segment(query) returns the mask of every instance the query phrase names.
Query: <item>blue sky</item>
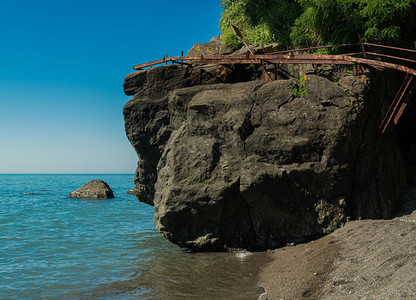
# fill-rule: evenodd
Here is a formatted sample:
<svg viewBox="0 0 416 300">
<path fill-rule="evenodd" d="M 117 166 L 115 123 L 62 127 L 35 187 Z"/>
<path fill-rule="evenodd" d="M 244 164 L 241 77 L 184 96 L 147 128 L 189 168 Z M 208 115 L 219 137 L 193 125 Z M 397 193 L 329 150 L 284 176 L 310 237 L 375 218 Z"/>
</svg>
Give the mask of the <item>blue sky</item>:
<svg viewBox="0 0 416 300">
<path fill-rule="evenodd" d="M 128 0 L 0 0 L 0 173 L 134 173 L 137 162 L 137 155 L 125 136 L 122 109 L 129 98 L 122 91 L 123 78 L 131 72 L 134 65 L 161 58 L 166 53 L 172 56 L 179 55 L 182 50 L 186 53 L 194 43 L 209 41 L 211 37 L 219 34 L 220 0 L 180 1 L 155 0 L 151 1 Z"/>
</svg>

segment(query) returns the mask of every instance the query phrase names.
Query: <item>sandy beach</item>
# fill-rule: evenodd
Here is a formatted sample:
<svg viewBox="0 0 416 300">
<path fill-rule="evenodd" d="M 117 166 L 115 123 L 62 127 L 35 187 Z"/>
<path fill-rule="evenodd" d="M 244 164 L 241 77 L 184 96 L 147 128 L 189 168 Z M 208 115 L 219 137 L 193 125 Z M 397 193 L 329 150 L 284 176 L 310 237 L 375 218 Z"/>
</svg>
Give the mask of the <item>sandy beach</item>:
<svg viewBox="0 0 416 300">
<path fill-rule="evenodd" d="M 411 188 L 403 198 L 403 206 L 397 217 L 391 220 L 363 220 L 349 222 L 342 228 L 329 235 L 315 241 L 290 247 L 286 247 L 267 252 L 272 261 L 261 269 L 258 283 L 266 289 L 266 293 L 262 295 L 259 299 L 324 299 L 328 300 L 347 299 L 416 299 L 416 220 L 415 201 L 416 189 Z"/>
</svg>

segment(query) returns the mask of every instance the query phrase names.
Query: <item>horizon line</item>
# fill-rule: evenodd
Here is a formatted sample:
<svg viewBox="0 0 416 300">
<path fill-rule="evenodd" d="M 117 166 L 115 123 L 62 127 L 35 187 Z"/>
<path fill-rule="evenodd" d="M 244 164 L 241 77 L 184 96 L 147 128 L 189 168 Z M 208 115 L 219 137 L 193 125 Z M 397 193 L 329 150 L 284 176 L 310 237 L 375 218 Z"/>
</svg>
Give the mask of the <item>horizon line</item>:
<svg viewBox="0 0 416 300">
<path fill-rule="evenodd" d="M 74 172 L 64 173 L 52 173 L 54 172 L 48 173 L 16 173 L 4 173 L 0 172 L 0 175 L 135 175 L 135 173 L 78 173 Z"/>
</svg>

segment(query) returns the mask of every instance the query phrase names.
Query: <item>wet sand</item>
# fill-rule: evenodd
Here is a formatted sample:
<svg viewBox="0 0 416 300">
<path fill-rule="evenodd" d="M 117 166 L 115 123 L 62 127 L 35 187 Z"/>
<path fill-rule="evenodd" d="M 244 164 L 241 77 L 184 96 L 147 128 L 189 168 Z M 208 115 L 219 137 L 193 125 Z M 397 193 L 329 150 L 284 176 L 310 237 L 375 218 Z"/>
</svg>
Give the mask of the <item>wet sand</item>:
<svg viewBox="0 0 416 300">
<path fill-rule="evenodd" d="M 329 235 L 315 241 L 290 247 L 285 247 L 268 252 L 273 261 L 261 270 L 259 284 L 265 288 L 266 292 L 259 299 L 319 299 L 320 295 L 320 290 L 328 278 L 330 272 L 334 270 L 334 263 L 340 254 L 340 246 L 331 235 Z"/>
<path fill-rule="evenodd" d="M 105 299 L 176 300 L 192 299 L 211 300 L 217 299 L 238 300 L 255 300 L 265 290 L 257 285 L 260 267 L 268 264 L 270 260 L 266 252 L 259 252 L 251 253 L 247 251 L 223 252 L 194 252 L 183 250 L 178 247 L 176 251 L 170 252 L 168 256 L 163 254 L 163 247 L 151 262 L 139 260 L 136 269 L 136 273 L 132 275 L 130 280 L 122 280 L 101 286 L 79 297 L 83 299 Z"/>
</svg>

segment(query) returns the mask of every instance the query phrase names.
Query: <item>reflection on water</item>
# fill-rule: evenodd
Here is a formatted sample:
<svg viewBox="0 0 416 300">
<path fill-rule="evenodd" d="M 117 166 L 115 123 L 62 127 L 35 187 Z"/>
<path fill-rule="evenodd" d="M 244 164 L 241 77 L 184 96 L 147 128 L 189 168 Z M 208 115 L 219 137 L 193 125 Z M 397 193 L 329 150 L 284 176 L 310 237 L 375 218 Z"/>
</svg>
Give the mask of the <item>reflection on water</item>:
<svg viewBox="0 0 416 300">
<path fill-rule="evenodd" d="M 171 245 L 167 250 L 166 246 L 152 249 L 156 250 L 145 260 L 138 258 L 134 266 L 132 266 L 133 273 L 130 280 L 118 281 L 108 285 L 100 286 L 85 297 L 98 299 L 173 299 L 257 299 L 260 294 L 264 292 L 264 288 L 257 286 L 259 269 L 266 263 L 266 255 L 262 253 L 250 253 L 245 251 L 235 252 L 190 252 Z M 164 237 L 156 236 L 153 242 L 159 244 L 164 244 L 168 241 L 160 241 Z"/>
</svg>

